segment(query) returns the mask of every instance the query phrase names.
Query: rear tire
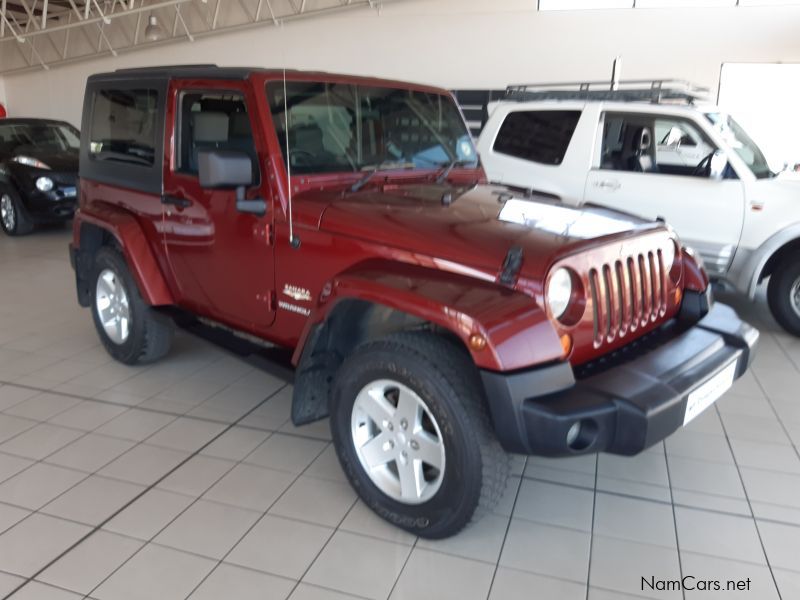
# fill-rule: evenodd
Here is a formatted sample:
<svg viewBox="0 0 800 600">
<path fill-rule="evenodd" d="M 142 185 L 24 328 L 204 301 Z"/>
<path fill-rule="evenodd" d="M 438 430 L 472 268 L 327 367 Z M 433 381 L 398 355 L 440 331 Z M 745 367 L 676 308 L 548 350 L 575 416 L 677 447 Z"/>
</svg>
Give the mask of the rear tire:
<svg viewBox="0 0 800 600">
<path fill-rule="evenodd" d="M 497 441 L 487 413 L 482 384 L 473 363 L 464 349 L 440 336 L 427 332 L 404 332 L 363 344 L 344 361 L 335 378 L 331 402 L 331 424 L 334 443 L 341 464 L 354 489 L 369 507 L 387 521 L 416 535 L 433 539 L 451 536 L 495 506 L 504 492 L 509 472 L 509 459 Z"/>
<path fill-rule="evenodd" d="M 12 236 L 20 236 L 25 235 L 31 232 L 33 228 L 33 223 L 22 204 L 19 194 L 10 186 L 0 186 L 0 226 L 7 235 Z"/>
<path fill-rule="evenodd" d="M 800 336 L 800 255 L 796 254 L 790 256 L 779 265 L 771 275 L 767 291 L 769 307 L 776 321 L 788 332 L 796 336 Z"/>
<path fill-rule="evenodd" d="M 170 349 L 174 328 L 170 319 L 156 311 L 144 302 L 124 259 L 119 252 L 109 247 L 102 247 L 95 258 L 92 280 L 92 311 L 94 323 L 104 347 L 113 358 L 122 363 L 131 365 L 154 362 L 164 356 Z"/>
</svg>

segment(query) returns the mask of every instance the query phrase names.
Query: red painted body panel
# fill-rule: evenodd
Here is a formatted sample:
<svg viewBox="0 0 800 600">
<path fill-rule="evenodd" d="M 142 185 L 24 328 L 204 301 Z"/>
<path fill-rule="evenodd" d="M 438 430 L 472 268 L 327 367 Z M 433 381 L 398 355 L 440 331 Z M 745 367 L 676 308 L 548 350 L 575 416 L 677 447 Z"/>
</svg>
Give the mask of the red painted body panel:
<svg viewBox="0 0 800 600">
<path fill-rule="evenodd" d="M 142 297 L 150 304 L 155 306 L 175 304 L 175 299 L 167 282 L 163 252 L 157 242 L 159 238 L 156 228 L 160 215 L 160 198 L 130 190 L 122 190 L 118 187 L 82 180 L 80 181 L 81 191 L 81 209 L 76 213 L 73 224 L 75 248 L 80 248 L 80 226 L 84 223 L 92 224 L 108 231 L 118 242 L 137 282 Z"/>
<path fill-rule="evenodd" d="M 288 201 L 289 182 L 266 98 L 265 81 L 279 77 L 276 73 L 254 72 L 247 81 L 185 80 L 170 83 L 165 133 L 164 192 L 193 201 L 184 211 L 162 205 L 159 198 L 91 182 L 81 182 L 81 210 L 75 220 L 97 223 L 118 235 L 146 299 L 152 304 L 171 303 L 295 350 L 296 361 L 312 325 L 322 321 L 342 298 L 360 298 L 393 307 L 446 327 L 465 341 L 475 332 L 489 340 L 486 349 L 472 353 L 476 364 L 486 369 L 508 371 L 564 359 L 559 334 L 569 333 L 575 342 L 570 361 L 577 365 L 624 345 L 674 315 L 678 307 L 673 301 L 641 328 L 596 347 L 592 302 L 578 321 L 567 328 L 548 317 L 544 305 L 544 284 L 554 265 L 571 266 L 588 286 L 588 272 L 636 251 L 657 251 L 675 237 L 666 227 L 600 209 L 567 209 L 569 225 L 559 230 L 545 219 L 524 225 L 497 219 L 503 206 L 496 187 L 486 186 L 483 169 L 453 169 L 446 184 L 435 184 L 436 168 L 381 173 L 356 194 L 348 189 L 363 173 L 292 176 L 294 230 L 301 243 L 296 249 L 289 244 Z M 235 89 L 244 92 L 251 117 L 262 180 L 246 194 L 267 200 L 268 212 L 263 218 L 236 212 L 232 191 L 201 189 L 195 177 L 174 172 L 176 94 L 181 89 Z M 516 284 L 508 288 L 498 283 L 505 256 L 515 246 L 523 250 L 523 262 Z M 292 72 L 286 79 L 388 85 L 386 81 L 324 74 Z M 310 300 L 296 300 L 286 286 L 309 291 Z M 391 82 L 396 87 L 446 93 L 435 88 Z M 664 288 L 669 298 L 681 279 Z M 451 204 L 441 201 L 445 192 L 453 195 Z"/>
</svg>

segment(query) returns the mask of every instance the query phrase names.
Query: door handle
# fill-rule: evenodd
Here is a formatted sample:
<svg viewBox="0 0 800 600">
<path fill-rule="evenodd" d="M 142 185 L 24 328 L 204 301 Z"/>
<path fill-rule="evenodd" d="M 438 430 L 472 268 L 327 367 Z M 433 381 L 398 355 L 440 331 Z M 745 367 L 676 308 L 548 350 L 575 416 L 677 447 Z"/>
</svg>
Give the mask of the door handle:
<svg viewBox="0 0 800 600">
<path fill-rule="evenodd" d="M 161 203 L 165 205 L 173 205 L 179 208 L 186 208 L 192 205 L 192 201 L 191 200 L 168 195 L 163 195 L 161 199 Z"/>
<path fill-rule="evenodd" d="M 621 183 L 617 180 L 602 180 L 600 181 L 596 181 L 594 184 L 595 187 L 612 191 L 615 191 L 621 188 Z"/>
</svg>

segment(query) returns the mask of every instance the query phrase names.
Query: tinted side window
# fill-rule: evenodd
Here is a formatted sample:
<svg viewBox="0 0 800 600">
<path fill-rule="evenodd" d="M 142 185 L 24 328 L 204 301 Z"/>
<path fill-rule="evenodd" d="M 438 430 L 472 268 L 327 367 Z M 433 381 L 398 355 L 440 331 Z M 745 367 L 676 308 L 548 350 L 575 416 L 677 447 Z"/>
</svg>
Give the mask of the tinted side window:
<svg viewBox="0 0 800 600">
<path fill-rule="evenodd" d="M 120 162 L 148 166 L 154 165 L 156 144 L 158 92 L 152 89 L 105 89 L 95 92 L 90 131 L 89 155 L 96 160 Z"/>
<path fill-rule="evenodd" d="M 559 165 L 563 160 L 580 117 L 580 111 L 516 111 L 508 114 L 498 133 L 493 148 L 496 152 L 531 161 L 551 165 Z"/>
</svg>

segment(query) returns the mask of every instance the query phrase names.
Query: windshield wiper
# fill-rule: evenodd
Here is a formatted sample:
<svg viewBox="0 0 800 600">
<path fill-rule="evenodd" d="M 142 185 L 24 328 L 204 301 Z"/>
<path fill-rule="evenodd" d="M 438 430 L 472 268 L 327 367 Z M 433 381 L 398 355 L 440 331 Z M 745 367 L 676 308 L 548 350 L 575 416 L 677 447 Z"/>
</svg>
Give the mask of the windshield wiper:
<svg viewBox="0 0 800 600">
<path fill-rule="evenodd" d="M 455 159 L 442 168 L 437 174 L 435 181 L 435 183 L 440 184 L 444 182 L 447 178 L 452 170 L 457 167 L 461 167 L 475 164 L 475 160 L 465 159 Z"/>
<path fill-rule="evenodd" d="M 366 174 L 363 176 L 351 186 L 351 192 L 357 192 L 373 178 L 378 171 L 392 168 L 405 169 L 414 168 L 415 164 L 405 161 L 384 161 L 376 165 L 367 167 L 365 168 Z"/>
</svg>

